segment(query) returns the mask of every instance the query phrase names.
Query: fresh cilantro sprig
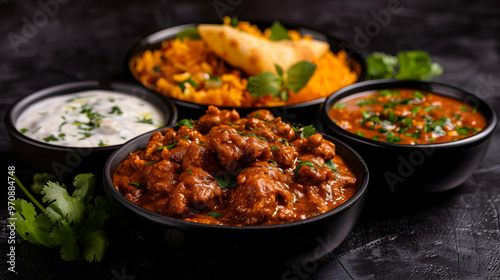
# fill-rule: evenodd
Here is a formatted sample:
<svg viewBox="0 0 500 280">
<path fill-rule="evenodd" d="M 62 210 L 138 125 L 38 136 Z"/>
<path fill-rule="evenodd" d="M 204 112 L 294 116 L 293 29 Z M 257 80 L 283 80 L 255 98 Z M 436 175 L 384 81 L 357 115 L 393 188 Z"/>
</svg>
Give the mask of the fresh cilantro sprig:
<svg viewBox="0 0 500 280">
<path fill-rule="evenodd" d="M 176 126 L 182 127 L 180 126 L 185 126 L 192 129 L 194 128 L 193 123 L 195 122 L 191 119 L 184 119 L 180 120 L 180 121 L 176 123 Z"/>
<path fill-rule="evenodd" d="M 219 178 L 216 176 L 214 176 L 215 179 L 220 188 L 224 189 L 231 188 L 235 188 L 238 184 L 237 182 L 224 179 L 220 178 Z"/>
<path fill-rule="evenodd" d="M 275 65 L 277 75 L 270 72 L 264 72 L 248 79 L 247 91 L 257 98 L 269 95 L 272 97 L 278 97 L 287 102 L 289 98 L 289 89 L 296 93 L 302 89 L 308 82 L 316 70 L 316 65 L 309 61 L 305 60 L 292 65 L 285 74 L 283 70 L 279 65 Z"/>
<path fill-rule="evenodd" d="M 75 177 L 73 184 L 75 189 L 71 195 L 61 184 L 48 181 L 40 192 L 43 196 L 42 201 L 48 203 L 48 207 L 38 206 L 43 213 L 37 213 L 32 203 L 19 198 L 13 201 L 15 212 L 11 218 L 17 232 L 22 238 L 35 245 L 42 245 L 52 248 L 60 248 L 61 257 L 65 260 L 76 260 L 82 257 L 89 262 L 95 261 L 99 262 L 104 258 L 108 245 L 107 233 L 104 229 L 104 224 L 109 217 L 106 200 L 101 197 L 95 198 L 92 204 L 92 195 L 95 183 L 95 178 L 93 174 L 80 174 Z M 41 204 L 31 197 L 36 206 Z"/>
<path fill-rule="evenodd" d="M 367 58 L 367 80 L 378 79 L 383 79 L 390 78 L 416 80 L 429 81 L 443 73 L 443 69 L 437 62 L 433 62 L 430 55 L 423 51 L 403 51 L 398 53 L 397 57 L 379 52 L 375 52 Z"/>
</svg>

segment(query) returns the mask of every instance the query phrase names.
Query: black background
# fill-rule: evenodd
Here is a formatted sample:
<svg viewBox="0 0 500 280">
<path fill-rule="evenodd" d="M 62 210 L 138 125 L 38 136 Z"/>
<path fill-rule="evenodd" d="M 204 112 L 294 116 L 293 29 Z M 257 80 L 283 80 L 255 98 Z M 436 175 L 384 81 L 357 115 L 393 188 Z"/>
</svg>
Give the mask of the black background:
<svg viewBox="0 0 500 280">
<path fill-rule="evenodd" d="M 158 30 L 183 23 L 211 21 L 218 21 L 222 15 L 236 16 L 243 20 L 267 21 L 278 20 L 289 23 L 314 27 L 355 45 L 365 56 L 376 50 L 394 54 L 401 50 L 425 50 L 444 67 L 444 74 L 434 80 L 465 89 L 488 102 L 500 116 L 500 1 L 494 1 L 312 1 L 261 1 L 239 0 L 191 1 L 103 1 L 92 0 L 76 1 L 24 1 L 0 0 L 0 111 L 2 115 L 0 145 L 2 167 L 6 178 L 7 166 L 16 166 L 18 176 L 28 184 L 33 171 L 14 151 L 3 124 L 3 116 L 8 107 L 18 99 L 42 88 L 67 82 L 97 79 L 126 79 L 124 68 L 126 50 L 137 39 Z M 500 131 L 498 127 L 488 153 L 476 173 L 456 189 L 440 194 L 415 194 L 411 200 L 389 202 L 392 206 L 389 211 L 381 211 L 374 200 L 367 206 L 354 230 L 341 245 L 318 263 L 309 263 L 298 272 L 277 271 L 272 278 L 297 279 L 446 279 L 500 279 Z M 227 268 L 220 264 L 175 262 L 175 256 L 154 256 L 139 244 L 129 245 L 115 232 L 110 237 L 109 255 L 102 263 L 68 262 L 60 260 L 57 252 L 18 241 L 16 248 L 16 268 L 19 278 L 34 279 L 157 279 L 221 279 Z M 7 203 L 4 198 L 1 215 L 1 276 L 7 278 L 14 276 L 7 269 Z M 232 279 L 242 279 L 251 269 L 262 280 L 272 276 L 260 267 L 245 267 L 232 272 Z M 42 3 L 58 3 L 44 10 Z M 26 22 L 39 25 L 28 31 Z M 389 9 L 393 4 L 399 9 L 391 14 Z"/>
</svg>

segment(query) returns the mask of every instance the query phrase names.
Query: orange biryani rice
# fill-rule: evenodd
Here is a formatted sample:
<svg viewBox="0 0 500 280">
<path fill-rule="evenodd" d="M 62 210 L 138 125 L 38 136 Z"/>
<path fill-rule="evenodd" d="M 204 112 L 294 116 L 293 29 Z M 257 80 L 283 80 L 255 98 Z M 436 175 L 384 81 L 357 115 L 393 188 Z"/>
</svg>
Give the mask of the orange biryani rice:
<svg viewBox="0 0 500 280">
<path fill-rule="evenodd" d="M 347 59 L 347 55 L 344 51 L 340 51 L 336 54 L 329 50 L 318 59 L 310 61 L 318 66 L 306 86 L 296 93 L 289 91 L 289 100 L 285 102 L 279 98 L 274 98 L 268 95 L 258 98 L 254 97 L 246 91 L 247 83 L 247 77 L 241 71 L 230 66 L 208 49 L 203 40 L 191 40 L 186 37 L 181 39 L 177 38 L 162 42 L 162 49 L 148 50 L 141 55 L 133 57 L 130 64 L 133 75 L 144 85 L 164 95 L 185 101 L 201 104 L 234 107 L 244 107 L 281 106 L 308 101 L 328 96 L 337 90 L 353 83 L 358 79 L 357 74 L 351 70 Z M 257 26 L 241 20 L 236 28 L 262 38 L 269 39 L 271 29 L 267 29 L 262 32 Z M 289 30 L 288 34 L 292 40 L 313 39 L 307 35 L 303 36 L 296 30 Z M 178 84 L 190 78 L 198 85 L 195 89 L 191 84 L 185 83 L 184 92 Z M 207 82 L 210 76 L 215 77 L 220 77 L 220 82 Z M 224 18 L 224 24 L 229 24 L 230 18 Z"/>
</svg>

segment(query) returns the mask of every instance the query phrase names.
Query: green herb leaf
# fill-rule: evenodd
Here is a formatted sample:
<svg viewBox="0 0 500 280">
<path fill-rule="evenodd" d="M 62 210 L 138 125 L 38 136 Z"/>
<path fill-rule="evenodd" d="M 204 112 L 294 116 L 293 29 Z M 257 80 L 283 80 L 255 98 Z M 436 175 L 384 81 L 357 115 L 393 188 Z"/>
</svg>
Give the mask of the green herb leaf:
<svg viewBox="0 0 500 280">
<path fill-rule="evenodd" d="M 307 161 L 301 161 L 300 157 L 299 159 L 299 163 L 294 170 L 294 175 L 298 175 L 298 172 L 303 165 L 311 167 L 315 169 L 315 167 L 314 163 Z"/>
<path fill-rule="evenodd" d="M 141 185 L 139 183 L 133 182 L 129 182 L 128 184 L 135 187 L 139 189 L 141 188 Z"/>
<path fill-rule="evenodd" d="M 138 119 L 138 120 L 134 122 L 138 123 L 151 124 L 152 126 L 153 122 L 153 119 L 151 118 L 147 118 L 143 117 L 142 119 Z"/>
<path fill-rule="evenodd" d="M 288 69 L 287 73 L 286 88 L 291 89 L 295 94 L 306 85 L 314 73 L 317 66 L 311 62 L 305 60 L 297 63 L 293 65 Z"/>
<path fill-rule="evenodd" d="M 264 72 L 254 77 L 251 77 L 248 79 L 247 90 L 253 96 L 258 98 L 267 95 L 274 97 L 279 97 L 281 90 L 281 85 L 279 77 L 272 73 L 268 72 Z"/>
<path fill-rule="evenodd" d="M 307 138 L 314 134 L 315 132 L 315 127 L 313 125 L 309 125 L 307 126 L 302 128 L 302 130 L 301 135 L 300 133 L 301 138 Z"/>
<path fill-rule="evenodd" d="M 376 79 L 384 79 L 393 77 L 395 72 L 395 68 L 398 62 L 396 57 L 379 52 L 375 52 L 366 59 L 367 68 L 367 80 Z"/>
<path fill-rule="evenodd" d="M 54 141 L 58 141 L 60 140 L 53 135 L 51 135 L 48 137 L 42 139 L 46 142 Z"/>
<path fill-rule="evenodd" d="M 190 85 L 194 88 L 198 87 L 198 85 L 191 77 L 179 83 L 178 84 L 182 91 L 182 92 L 186 92 L 185 91 L 186 88 L 185 83 L 191 84 Z"/>
<path fill-rule="evenodd" d="M 283 77 L 284 72 L 282 68 L 277 64 L 275 64 L 275 68 L 277 72 L 278 76 Z"/>
<path fill-rule="evenodd" d="M 199 35 L 198 29 L 194 27 L 195 28 L 189 28 L 178 33 L 173 37 L 176 39 L 178 38 L 182 40 L 186 37 L 190 39 L 191 40 L 200 40 L 201 38 L 200 33 Z"/>
<path fill-rule="evenodd" d="M 180 120 L 180 121 L 176 123 L 176 126 L 182 127 L 180 126 L 185 126 L 192 129 L 194 128 L 193 123 L 194 121 L 191 119 L 184 119 Z"/>
<path fill-rule="evenodd" d="M 228 180 L 218 178 L 215 176 L 216 181 L 220 188 L 224 189 L 231 188 L 235 188 L 238 184 L 237 182 L 233 182 Z"/>
<path fill-rule="evenodd" d="M 339 173 L 339 169 L 338 171 L 337 166 L 333 161 L 333 159 L 329 159 L 329 160 L 325 162 L 325 166 L 331 169 L 332 169 L 332 171 Z"/>
<path fill-rule="evenodd" d="M 208 211 L 207 216 L 209 216 L 216 218 L 220 218 L 224 216 L 220 213 L 215 211 L 213 212 L 209 212 Z"/>
<path fill-rule="evenodd" d="M 28 130 L 29 129 L 23 128 L 19 130 L 22 134 L 26 133 Z"/>
<path fill-rule="evenodd" d="M 276 21 L 270 26 L 271 32 L 269 40 L 271 41 L 290 40 L 292 40 L 291 39 L 288 34 L 288 30 L 280 23 L 277 21 Z"/>
<path fill-rule="evenodd" d="M 119 107 L 118 106 L 114 106 L 112 107 L 110 112 L 107 113 L 109 114 L 113 114 L 115 113 L 120 116 L 120 115 L 124 114 L 123 113 Z"/>
<path fill-rule="evenodd" d="M 145 165 L 149 165 L 154 163 L 157 161 L 151 161 L 144 164 Z"/>
<path fill-rule="evenodd" d="M 441 75 L 443 71 L 442 67 L 438 64 L 432 62 L 429 54 L 423 51 L 408 51 L 404 52 L 399 52 L 397 56 L 399 63 L 399 70 L 395 77 L 397 79 L 402 79 L 419 80 L 428 81 L 435 77 Z"/>
<path fill-rule="evenodd" d="M 230 23 L 228 24 L 233 27 L 237 27 L 239 23 L 239 21 L 237 17 L 233 16 L 231 19 Z"/>
<path fill-rule="evenodd" d="M 386 89 L 381 89 L 383 90 L 379 90 L 378 94 L 381 96 L 385 97 L 386 96 L 390 96 L 388 97 L 395 95 L 399 95 L 399 92 L 397 91 L 393 91 Z"/>
<path fill-rule="evenodd" d="M 332 107 L 335 109 L 342 109 L 346 108 L 346 105 L 343 103 L 337 103 Z"/>
</svg>

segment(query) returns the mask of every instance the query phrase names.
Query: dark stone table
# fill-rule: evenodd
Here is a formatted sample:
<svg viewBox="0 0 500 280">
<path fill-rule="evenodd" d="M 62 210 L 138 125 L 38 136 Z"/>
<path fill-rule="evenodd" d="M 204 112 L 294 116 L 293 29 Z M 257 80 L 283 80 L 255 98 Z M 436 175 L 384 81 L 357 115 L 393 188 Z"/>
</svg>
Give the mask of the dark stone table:
<svg viewBox="0 0 500 280">
<path fill-rule="evenodd" d="M 21 179 L 28 182 L 34 171 L 14 150 L 3 125 L 3 114 L 15 100 L 43 88 L 67 82 L 97 79 L 128 79 L 124 67 L 125 52 L 132 42 L 143 36 L 163 28 L 189 22 L 218 21 L 222 14 L 261 21 L 278 20 L 294 24 L 312 26 L 355 45 L 365 56 L 376 50 L 396 55 L 399 50 L 425 50 L 444 67 L 444 74 L 434 80 L 466 89 L 489 103 L 500 116 L 500 5 L 498 1 L 420 1 L 402 0 L 372 1 L 261 1 L 239 0 L 182 1 L 80 1 L 58 0 L 22 1 L 2 0 L 0 5 L 0 111 L 2 115 L 0 145 L 2 168 L 5 179 L 8 166 L 15 166 Z M 111 234 L 108 257 L 102 263 L 66 262 L 59 258 L 58 252 L 16 240 L 16 269 L 19 279 L 171 279 L 222 279 L 231 271 L 231 279 L 253 278 L 262 279 L 500 279 L 500 129 L 497 129 L 485 159 L 473 176 L 456 189 L 441 194 L 415 194 L 410 200 L 390 202 L 390 210 L 383 210 L 374 200 L 368 204 L 353 231 L 340 246 L 320 261 L 288 270 L 270 271 L 258 266 L 231 269 L 221 264 L 178 262 L 173 255 L 155 256 L 139 243 L 130 241 L 118 231 Z M 3 199 L 0 234 L 1 248 L 0 274 L 2 278 L 12 278 L 13 274 L 7 270 L 8 249 L 7 202 Z M 6 197 L 7 187 L 0 196 Z"/>
</svg>

